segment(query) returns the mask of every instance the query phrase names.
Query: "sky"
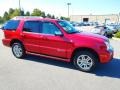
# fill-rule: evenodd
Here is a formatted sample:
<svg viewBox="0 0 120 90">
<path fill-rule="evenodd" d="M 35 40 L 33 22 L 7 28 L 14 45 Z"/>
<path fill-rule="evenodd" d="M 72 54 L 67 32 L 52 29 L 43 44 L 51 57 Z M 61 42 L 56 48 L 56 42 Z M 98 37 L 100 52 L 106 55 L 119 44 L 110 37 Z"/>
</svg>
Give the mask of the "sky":
<svg viewBox="0 0 120 90">
<path fill-rule="evenodd" d="M 110 14 L 118 14 L 120 11 L 120 0 L 21 0 L 21 7 L 24 11 L 28 11 L 33 12 L 31 11 L 35 8 L 37 8 L 41 10 L 46 12 L 47 13 L 54 14 L 54 15 L 59 17 L 60 16 L 67 16 L 68 14 L 68 8 L 67 3 L 71 3 L 70 8 L 70 15 L 87 15 L 91 14 L 95 15 Z M 4 12 L 9 10 L 9 8 L 18 8 L 19 6 L 19 0 L 0 0 L 0 16 L 2 16 Z"/>
</svg>

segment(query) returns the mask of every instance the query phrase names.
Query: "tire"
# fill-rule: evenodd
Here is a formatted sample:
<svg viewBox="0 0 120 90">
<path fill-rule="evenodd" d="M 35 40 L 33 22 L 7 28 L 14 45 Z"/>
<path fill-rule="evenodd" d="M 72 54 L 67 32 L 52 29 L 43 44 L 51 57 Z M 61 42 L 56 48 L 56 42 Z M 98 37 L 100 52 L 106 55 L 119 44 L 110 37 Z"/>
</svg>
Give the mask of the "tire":
<svg viewBox="0 0 120 90">
<path fill-rule="evenodd" d="M 74 66 L 81 71 L 85 72 L 89 72 L 93 70 L 95 67 L 98 61 L 98 58 L 96 58 L 95 54 L 94 54 L 89 51 L 80 51 L 78 52 L 77 52 L 73 59 Z"/>
<path fill-rule="evenodd" d="M 108 37 L 107 32 L 105 32 L 104 35 L 106 37 Z"/>
<path fill-rule="evenodd" d="M 12 51 L 13 55 L 17 58 L 23 58 L 25 55 L 26 54 L 25 51 L 24 47 L 21 43 L 17 42 L 15 43 L 13 43 L 12 47 Z"/>
<path fill-rule="evenodd" d="M 110 36 L 109 34 L 109 38 L 112 38 L 113 37 L 112 33 Z"/>
</svg>

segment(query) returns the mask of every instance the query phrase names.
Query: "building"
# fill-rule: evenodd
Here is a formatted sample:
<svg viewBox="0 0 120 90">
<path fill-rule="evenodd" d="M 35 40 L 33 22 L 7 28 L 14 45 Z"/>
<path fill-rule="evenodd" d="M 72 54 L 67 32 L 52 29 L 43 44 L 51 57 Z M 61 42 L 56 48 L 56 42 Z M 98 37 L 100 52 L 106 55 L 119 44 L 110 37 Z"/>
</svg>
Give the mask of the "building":
<svg viewBox="0 0 120 90">
<path fill-rule="evenodd" d="M 118 23 L 119 21 L 119 15 L 115 14 L 110 14 L 108 15 L 71 15 L 70 18 L 71 21 L 82 22 L 92 22 L 105 23 L 111 22 L 112 23 Z"/>
</svg>

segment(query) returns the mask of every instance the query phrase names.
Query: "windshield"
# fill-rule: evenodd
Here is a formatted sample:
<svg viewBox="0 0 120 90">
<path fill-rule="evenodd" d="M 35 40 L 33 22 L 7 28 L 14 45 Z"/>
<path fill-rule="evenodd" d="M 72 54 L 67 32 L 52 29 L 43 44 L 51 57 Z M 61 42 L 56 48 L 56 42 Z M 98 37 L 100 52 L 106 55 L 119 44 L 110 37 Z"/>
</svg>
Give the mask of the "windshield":
<svg viewBox="0 0 120 90">
<path fill-rule="evenodd" d="M 110 26 L 106 26 L 110 29 L 114 29 L 114 27 Z"/>
<path fill-rule="evenodd" d="M 76 30 L 73 26 L 66 21 L 58 21 L 59 25 L 68 33 L 70 34 L 75 33 L 79 33 L 81 31 Z"/>
</svg>

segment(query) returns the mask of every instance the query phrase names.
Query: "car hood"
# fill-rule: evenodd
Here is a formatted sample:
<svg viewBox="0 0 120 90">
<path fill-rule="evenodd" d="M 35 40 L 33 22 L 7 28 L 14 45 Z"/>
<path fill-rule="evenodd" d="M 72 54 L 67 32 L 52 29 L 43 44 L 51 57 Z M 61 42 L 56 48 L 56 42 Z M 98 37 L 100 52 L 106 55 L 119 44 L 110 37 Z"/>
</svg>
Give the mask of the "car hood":
<svg viewBox="0 0 120 90">
<path fill-rule="evenodd" d="M 91 40 L 104 41 L 108 41 L 108 38 L 104 36 L 96 34 L 83 32 L 79 32 L 81 33 L 72 34 L 71 37 L 77 40 L 89 39 L 88 40 L 90 41 Z"/>
</svg>

